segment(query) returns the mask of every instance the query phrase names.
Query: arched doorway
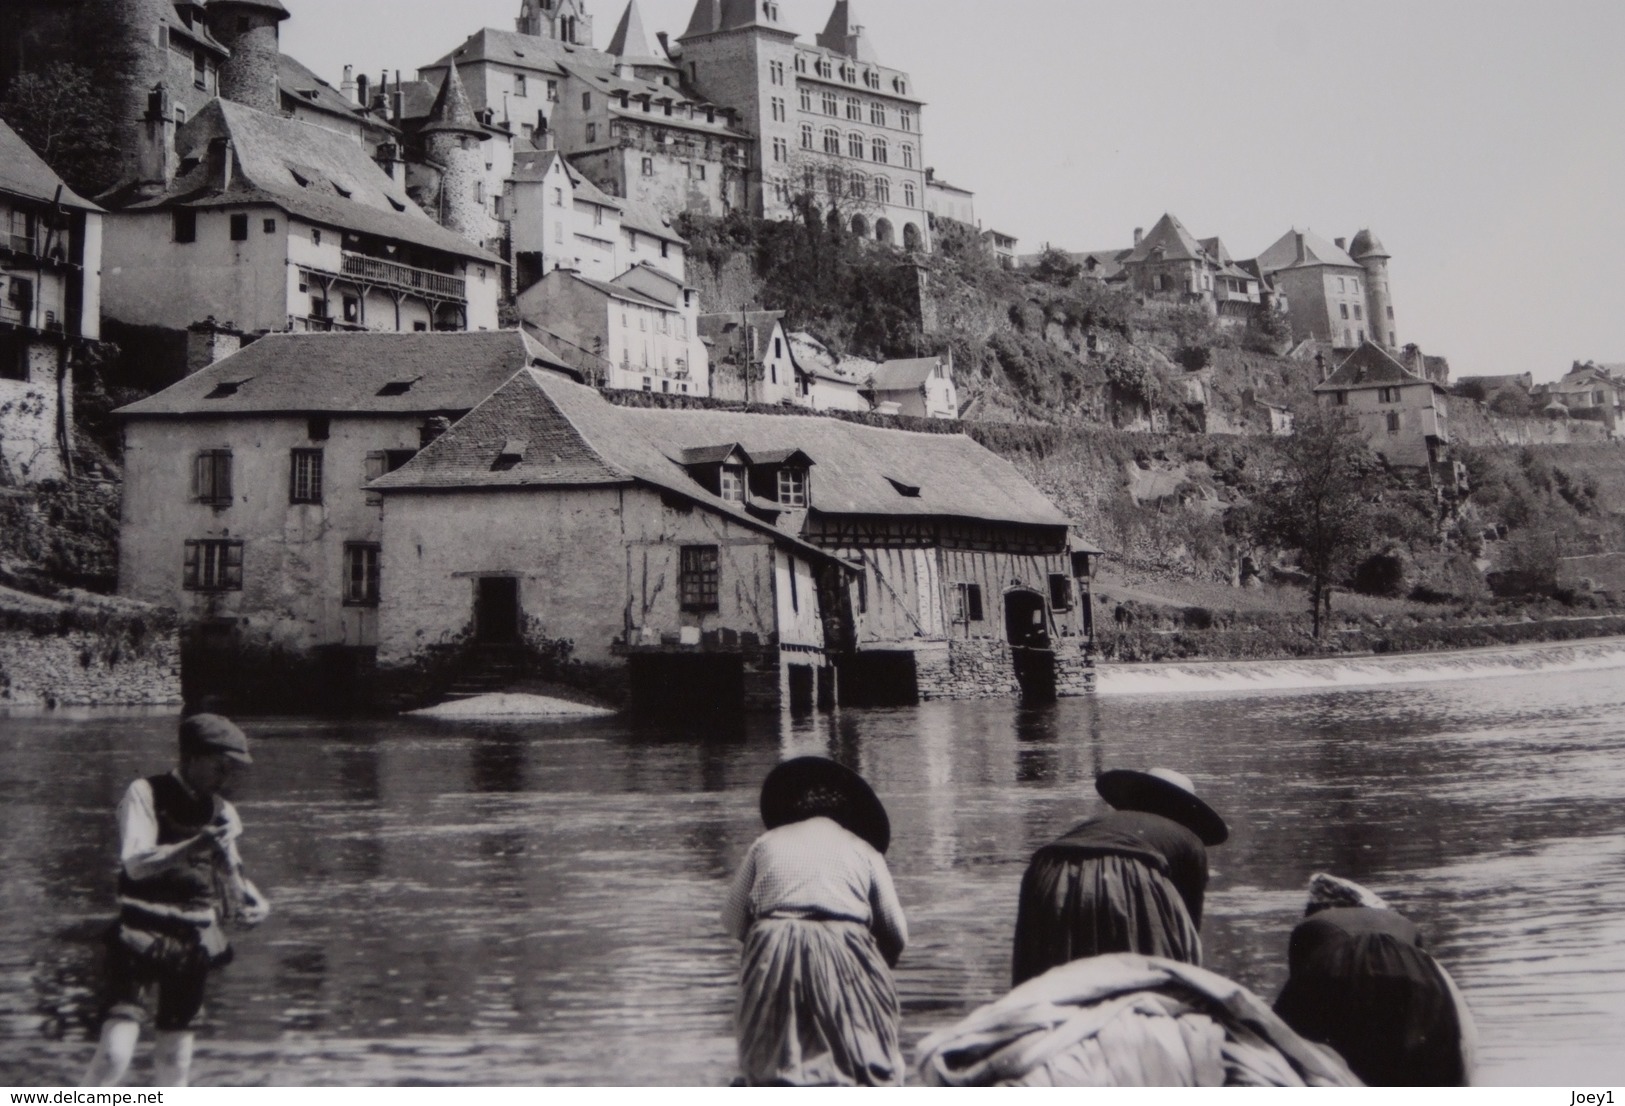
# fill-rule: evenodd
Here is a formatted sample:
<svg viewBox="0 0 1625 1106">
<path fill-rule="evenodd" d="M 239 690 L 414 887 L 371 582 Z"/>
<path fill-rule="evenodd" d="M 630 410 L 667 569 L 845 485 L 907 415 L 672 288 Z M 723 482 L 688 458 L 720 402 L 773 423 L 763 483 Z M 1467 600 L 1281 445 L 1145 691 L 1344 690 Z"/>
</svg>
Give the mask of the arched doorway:
<svg viewBox="0 0 1625 1106">
<path fill-rule="evenodd" d="M 893 225 L 888 219 L 880 218 L 875 222 L 875 237 L 877 241 L 890 245 L 895 244 Z"/>
<path fill-rule="evenodd" d="M 910 251 L 917 251 L 921 249 L 923 240 L 919 229 L 914 223 L 909 223 L 904 226 L 903 238 L 905 248 Z"/>
<path fill-rule="evenodd" d="M 1051 641 L 1048 610 L 1044 596 L 1035 590 L 1017 586 L 1006 591 L 1004 598 L 1006 635 L 1011 652 L 1015 675 L 1025 699 L 1048 700 L 1056 697 L 1055 657 Z"/>
<path fill-rule="evenodd" d="M 851 230 L 854 236 L 861 238 L 867 238 L 869 235 L 869 225 L 867 220 L 863 215 L 859 214 L 853 216 L 851 223 Z"/>
</svg>

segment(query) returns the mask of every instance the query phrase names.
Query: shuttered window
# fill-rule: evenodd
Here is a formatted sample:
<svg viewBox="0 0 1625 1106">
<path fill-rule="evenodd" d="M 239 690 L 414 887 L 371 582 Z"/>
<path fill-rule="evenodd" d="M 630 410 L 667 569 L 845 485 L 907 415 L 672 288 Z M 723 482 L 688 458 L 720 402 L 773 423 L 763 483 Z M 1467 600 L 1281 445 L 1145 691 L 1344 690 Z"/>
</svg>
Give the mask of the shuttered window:
<svg viewBox="0 0 1625 1106">
<path fill-rule="evenodd" d="M 203 591 L 241 590 L 243 585 L 243 543 L 239 541 L 211 540 L 186 540 L 183 567 L 183 586 L 186 590 Z"/>
</svg>

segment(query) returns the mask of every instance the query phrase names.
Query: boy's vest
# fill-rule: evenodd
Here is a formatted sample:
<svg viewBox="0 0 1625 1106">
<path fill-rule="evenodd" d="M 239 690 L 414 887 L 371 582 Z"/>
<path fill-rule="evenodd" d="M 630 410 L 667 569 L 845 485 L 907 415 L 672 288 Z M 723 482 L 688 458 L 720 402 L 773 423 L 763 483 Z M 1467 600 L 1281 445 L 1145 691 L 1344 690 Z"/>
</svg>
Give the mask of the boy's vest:
<svg viewBox="0 0 1625 1106">
<path fill-rule="evenodd" d="M 199 931 L 216 923 L 218 898 L 216 857 L 213 849 L 196 851 L 183 862 L 145 879 L 134 879 L 121 870 L 118 885 L 120 920 L 126 927 L 158 932 L 180 937 L 198 936 Z M 158 825 L 158 845 L 171 845 L 194 836 L 216 819 L 220 807 L 215 798 L 191 794 L 171 773 L 148 778 Z"/>
</svg>

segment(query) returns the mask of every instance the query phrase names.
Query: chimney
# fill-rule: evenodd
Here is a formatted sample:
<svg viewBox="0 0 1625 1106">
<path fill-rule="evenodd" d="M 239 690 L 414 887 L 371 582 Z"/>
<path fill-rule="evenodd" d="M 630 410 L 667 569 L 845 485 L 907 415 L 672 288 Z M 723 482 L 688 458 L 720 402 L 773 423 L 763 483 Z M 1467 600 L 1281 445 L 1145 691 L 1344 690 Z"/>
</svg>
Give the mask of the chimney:
<svg viewBox="0 0 1625 1106">
<path fill-rule="evenodd" d="M 211 172 L 219 183 L 219 187 L 222 192 L 229 191 L 233 182 L 234 160 L 234 149 L 230 137 L 220 136 L 210 140 L 210 166 Z"/>
<path fill-rule="evenodd" d="M 402 123 L 404 115 L 404 91 L 397 85 L 390 98 L 391 108 L 391 121 L 398 126 Z"/>
<path fill-rule="evenodd" d="M 1305 239 L 1303 233 L 1294 231 L 1295 244 L 1296 250 L 1296 261 L 1301 264 L 1308 260 Z"/>
<path fill-rule="evenodd" d="M 341 91 L 347 100 L 352 103 L 358 103 L 356 93 L 357 87 L 353 65 L 345 65 L 343 72 L 343 78 L 341 86 Z"/>
<path fill-rule="evenodd" d="M 1133 243 L 1136 248 L 1142 243 L 1144 232 L 1143 228 L 1139 227 L 1136 227 L 1133 232 Z"/>
<path fill-rule="evenodd" d="M 1335 245 L 1340 249 L 1346 251 L 1347 247 L 1347 239 L 1343 237 L 1334 238 Z"/>
<path fill-rule="evenodd" d="M 233 323 L 219 324 L 213 316 L 209 316 L 204 321 L 192 324 L 187 330 L 186 364 L 188 377 L 239 351 L 242 345 L 242 332 L 236 330 Z"/>
<path fill-rule="evenodd" d="M 426 448 L 439 437 L 448 432 L 451 426 L 451 420 L 443 416 L 432 416 L 427 418 L 420 428 L 420 448 Z"/>
<path fill-rule="evenodd" d="M 363 108 L 369 109 L 373 107 L 371 92 L 371 83 L 369 78 L 365 73 L 357 76 L 355 92 L 356 100 Z"/>
<path fill-rule="evenodd" d="M 172 100 L 166 86 L 161 82 L 150 91 L 137 164 L 141 184 L 156 194 L 171 185 L 176 174 L 176 128 Z"/>
<path fill-rule="evenodd" d="M 663 55 L 670 58 L 671 54 L 669 42 L 669 38 L 667 32 L 662 31 L 656 33 L 656 37 Z"/>
</svg>

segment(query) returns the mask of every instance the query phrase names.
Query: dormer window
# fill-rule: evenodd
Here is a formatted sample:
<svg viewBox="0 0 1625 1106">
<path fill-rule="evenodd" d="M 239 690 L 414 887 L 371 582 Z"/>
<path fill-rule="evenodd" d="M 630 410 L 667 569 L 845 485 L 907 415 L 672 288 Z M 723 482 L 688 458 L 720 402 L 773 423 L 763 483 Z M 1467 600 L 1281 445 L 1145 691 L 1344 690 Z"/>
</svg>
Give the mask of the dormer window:
<svg viewBox="0 0 1625 1106">
<path fill-rule="evenodd" d="M 803 469 L 787 467 L 780 469 L 777 478 L 777 501 L 780 505 L 788 508 L 803 509 L 808 506 L 807 483 L 807 473 Z"/>
<path fill-rule="evenodd" d="M 736 466 L 724 466 L 721 471 L 720 476 L 719 497 L 725 501 L 740 504 L 745 503 L 745 481 L 743 468 Z"/>
</svg>

